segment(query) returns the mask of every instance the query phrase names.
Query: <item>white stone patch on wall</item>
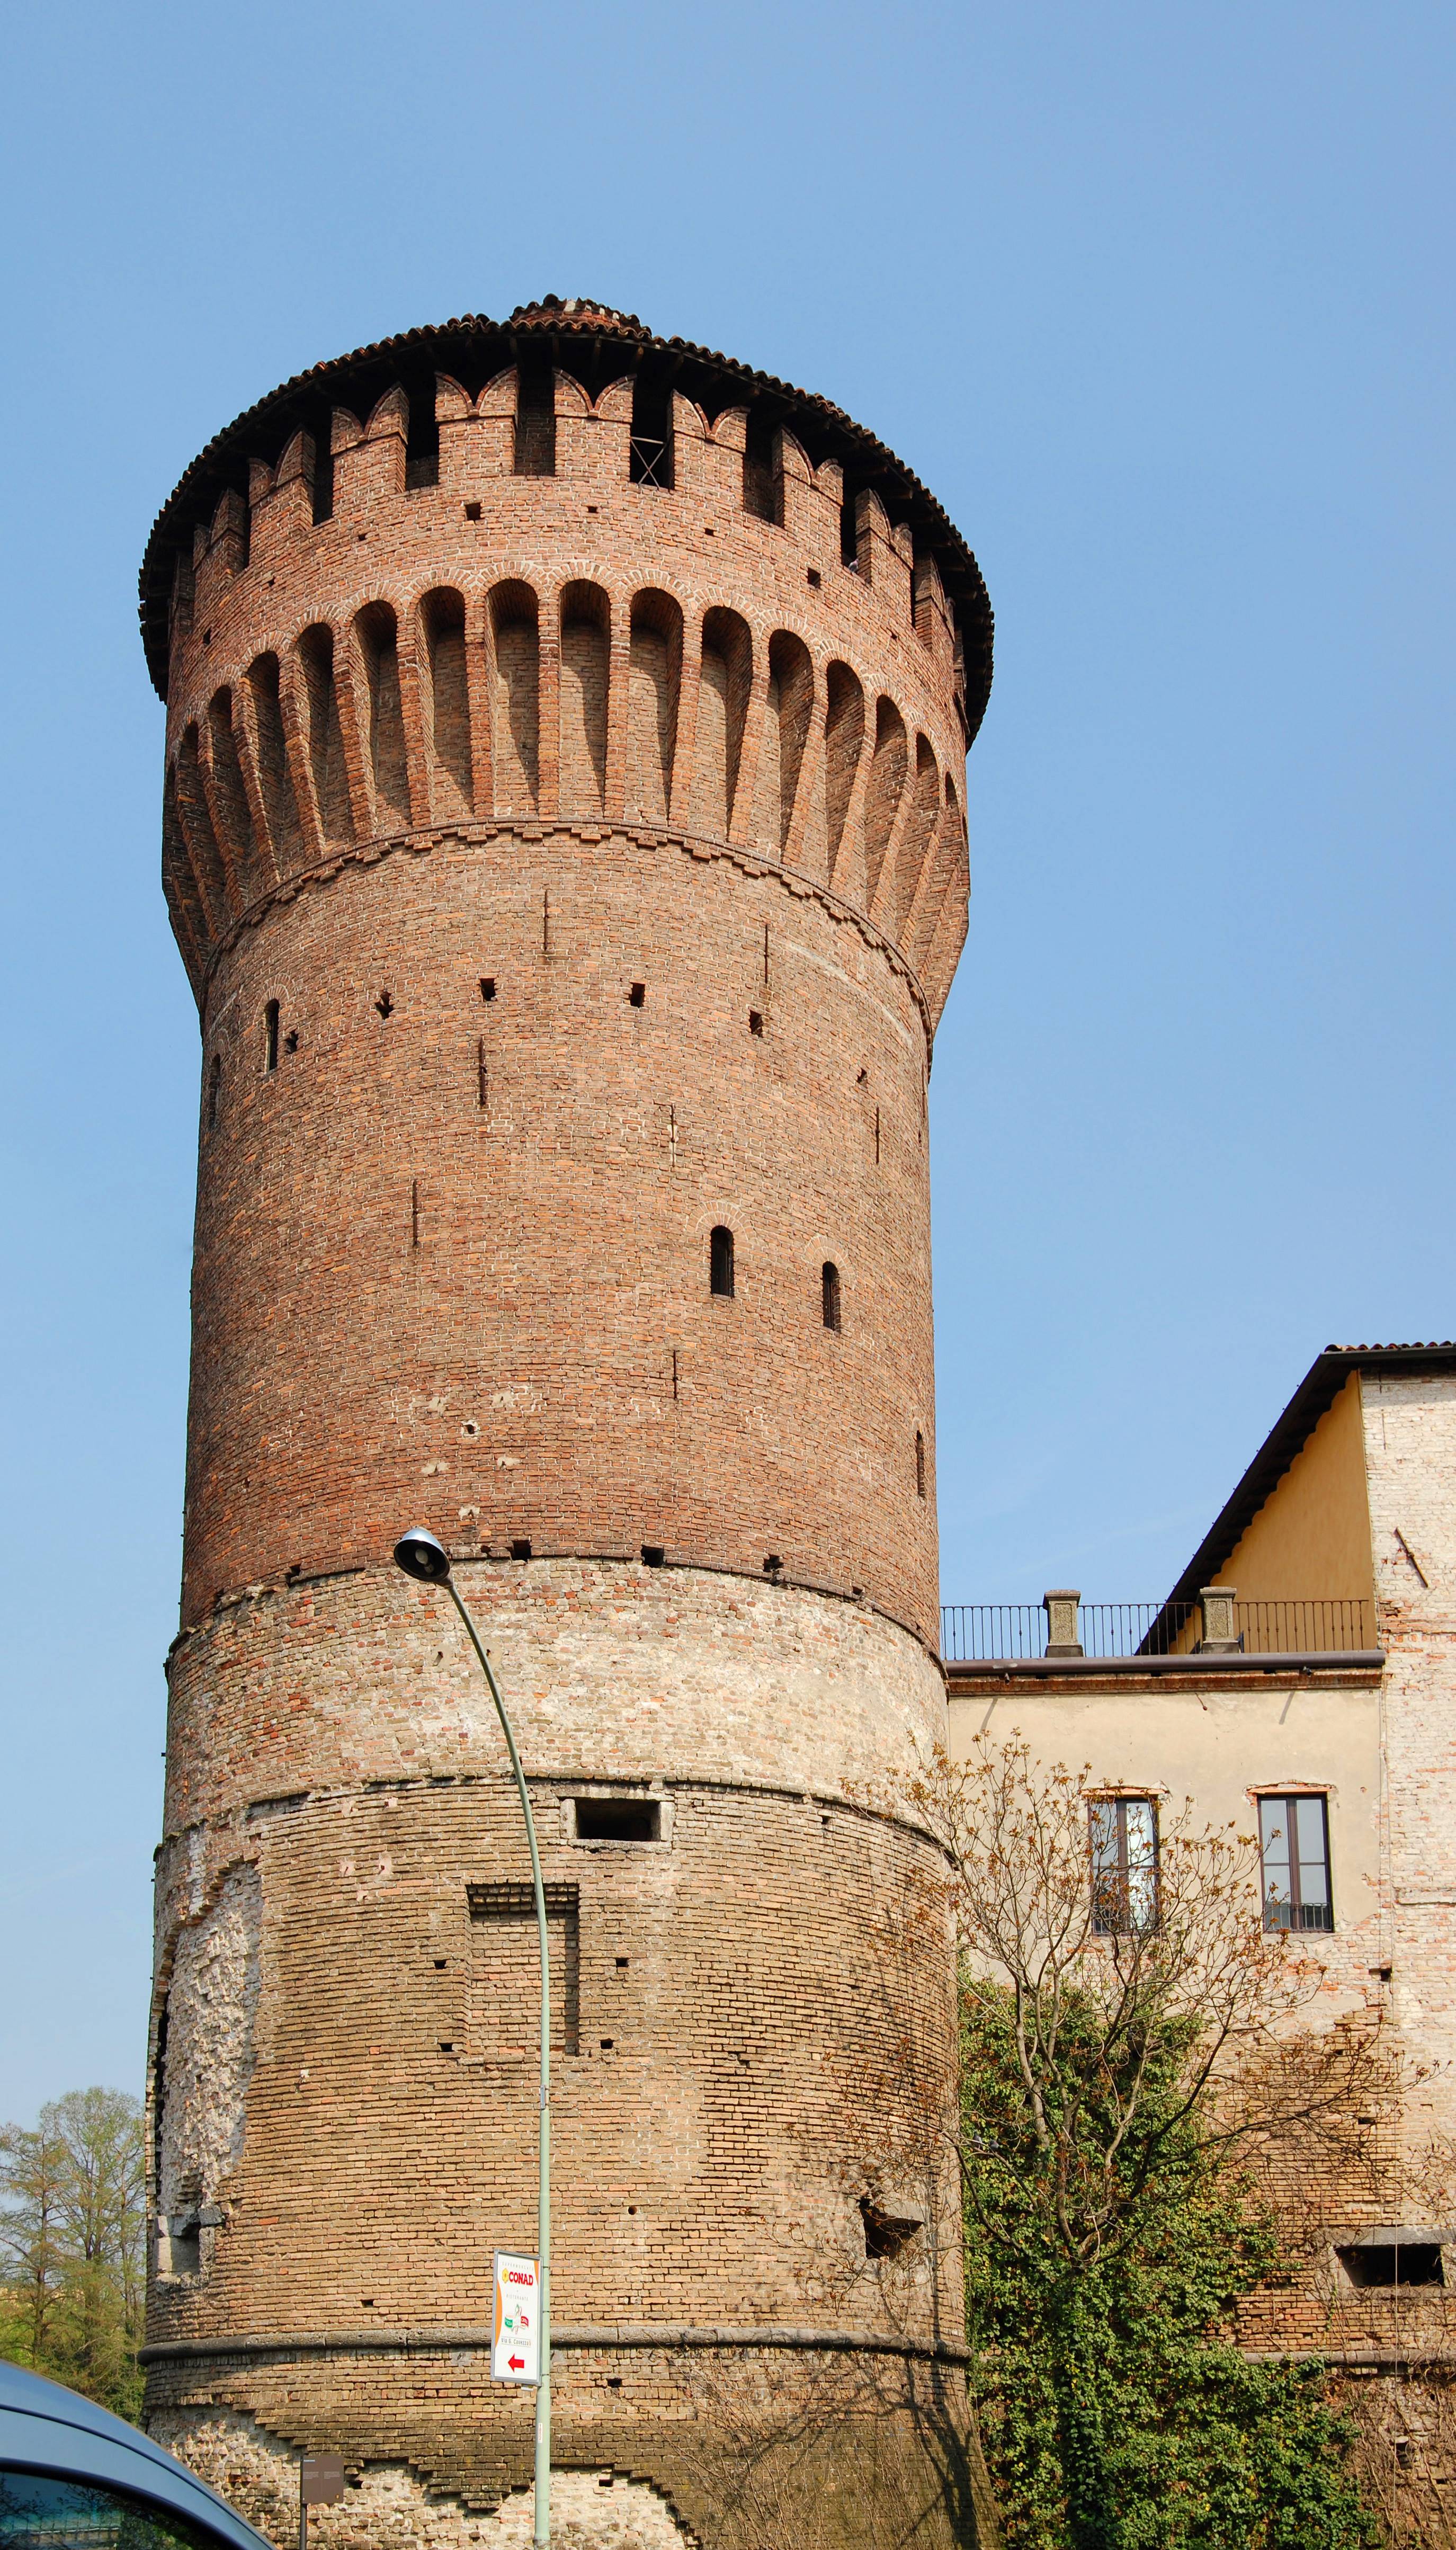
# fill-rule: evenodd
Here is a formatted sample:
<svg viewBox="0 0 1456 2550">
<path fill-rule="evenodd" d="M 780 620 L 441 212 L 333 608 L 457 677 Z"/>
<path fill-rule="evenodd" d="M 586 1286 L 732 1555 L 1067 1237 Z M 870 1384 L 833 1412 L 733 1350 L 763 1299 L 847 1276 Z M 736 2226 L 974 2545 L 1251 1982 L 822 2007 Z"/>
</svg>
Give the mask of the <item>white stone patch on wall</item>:
<svg viewBox="0 0 1456 2550">
<path fill-rule="evenodd" d="M 209 1912 L 178 1934 L 167 2001 L 159 2144 L 159 2208 L 163 2213 L 217 2201 L 243 2154 L 246 2088 L 254 2060 L 254 2025 L 259 1990 L 260 1891 L 256 1868 L 245 1866 L 230 1870 Z"/>
<path fill-rule="evenodd" d="M 334 2505 L 310 2508 L 310 2550 L 465 2550 L 477 2542 L 487 2550 L 530 2550 L 534 2527 L 534 2491 L 514 2492 L 496 2511 L 472 2510 L 453 2498 L 430 2495 L 413 2472 L 398 2465 L 370 2466 Z M 293 2550 L 298 2530 L 298 2458 L 294 2451 L 243 2413 L 215 2408 L 161 2412 L 148 2422 L 153 2439 L 172 2451 L 282 2550 Z M 648 2485 L 604 2471 L 553 2471 L 551 2497 L 552 2550 L 694 2550 L 695 2537 L 680 2528 L 663 2499 Z"/>
</svg>

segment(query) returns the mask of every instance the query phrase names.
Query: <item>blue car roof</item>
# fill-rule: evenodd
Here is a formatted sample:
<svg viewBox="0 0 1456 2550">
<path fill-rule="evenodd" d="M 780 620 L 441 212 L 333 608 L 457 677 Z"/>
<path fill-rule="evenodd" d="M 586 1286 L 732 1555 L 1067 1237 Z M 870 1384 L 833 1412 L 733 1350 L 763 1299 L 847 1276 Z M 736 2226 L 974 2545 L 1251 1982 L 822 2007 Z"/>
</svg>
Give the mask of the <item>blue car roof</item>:
<svg viewBox="0 0 1456 2550">
<path fill-rule="evenodd" d="M 269 2550 L 262 2536 L 177 2459 L 129 2423 L 69 2389 L 0 2359 L 0 2464 L 125 2491 L 179 2515 L 235 2550 Z"/>
</svg>

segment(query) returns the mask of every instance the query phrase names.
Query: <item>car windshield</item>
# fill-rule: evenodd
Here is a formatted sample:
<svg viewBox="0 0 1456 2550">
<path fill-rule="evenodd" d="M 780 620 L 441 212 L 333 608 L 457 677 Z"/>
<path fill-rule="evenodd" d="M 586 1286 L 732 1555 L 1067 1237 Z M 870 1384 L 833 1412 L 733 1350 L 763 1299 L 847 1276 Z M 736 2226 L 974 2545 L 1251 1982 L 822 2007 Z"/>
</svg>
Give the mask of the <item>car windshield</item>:
<svg viewBox="0 0 1456 2550">
<path fill-rule="evenodd" d="M 216 2550 L 217 2537 L 164 2508 L 89 2483 L 0 2466 L 0 2550 Z"/>
</svg>

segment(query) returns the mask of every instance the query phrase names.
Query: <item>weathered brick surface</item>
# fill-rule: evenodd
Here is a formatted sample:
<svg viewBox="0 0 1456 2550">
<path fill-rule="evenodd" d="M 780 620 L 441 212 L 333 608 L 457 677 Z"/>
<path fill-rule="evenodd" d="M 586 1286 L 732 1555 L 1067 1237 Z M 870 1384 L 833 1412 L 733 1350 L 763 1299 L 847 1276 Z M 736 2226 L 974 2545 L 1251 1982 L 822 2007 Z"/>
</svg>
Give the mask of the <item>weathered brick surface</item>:
<svg viewBox="0 0 1456 2550">
<path fill-rule="evenodd" d="M 557 474 L 515 475 L 518 374 L 437 386 L 438 471 L 408 461 L 409 399 L 372 374 L 332 431 L 332 514 L 322 499 L 324 456 L 297 434 L 226 493 L 177 566 L 170 663 L 163 874 L 203 1017 L 202 1106 L 182 1632 L 172 1658 L 152 2070 L 159 2240 L 150 2322 L 150 2413 L 284 2540 L 298 2444 L 344 2450 L 359 2484 L 318 2537 L 338 2546 L 519 2534 L 532 2403 L 489 2383 L 483 2341 L 495 2246 L 532 2244 L 535 2196 L 534 1945 L 515 1895 L 528 1872 L 490 1701 L 449 1608 L 388 1562 L 400 1528 L 423 1521 L 449 1545 L 515 1710 L 552 1895 L 557 1955 L 554 2310 L 563 2540 L 944 2541 L 960 2516 L 957 2195 L 939 2141 L 952 2074 L 951 1963 L 937 1862 L 926 1835 L 876 1803 L 897 1794 L 941 1727 L 924 1099 L 933 1026 L 966 927 L 963 682 L 954 614 L 931 552 L 866 483 L 853 503 L 854 569 L 840 563 L 842 474 L 810 460 L 779 401 L 763 469 L 743 405 L 673 407 L 673 489 L 631 484 L 631 351 L 594 400 L 560 368 L 544 386 Z M 583 1794 L 640 1794 L 655 1803 L 658 1839 L 578 1842 Z M 869 2256 L 863 2203 L 923 2223 L 895 2258 Z M 733 1232 L 730 1299 L 709 1291 L 710 1233 Z M 549 462 L 547 410 L 523 419 L 520 447 L 535 472 Z M 839 1326 L 826 1325 L 825 1265 L 837 1268 Z"/>
</svg>

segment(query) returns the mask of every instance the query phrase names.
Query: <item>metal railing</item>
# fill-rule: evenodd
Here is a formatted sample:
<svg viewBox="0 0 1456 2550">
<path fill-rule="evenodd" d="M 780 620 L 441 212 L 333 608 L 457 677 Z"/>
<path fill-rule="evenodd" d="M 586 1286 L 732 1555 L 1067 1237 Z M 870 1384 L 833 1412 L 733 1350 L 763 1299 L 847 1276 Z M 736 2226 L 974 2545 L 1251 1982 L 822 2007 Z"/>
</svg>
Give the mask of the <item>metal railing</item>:
<svg viewBox="0 0 1456 2550">
<path fill-rule="evenodd" d="M 1373 1604 L 1366 1598 L 1236 1600 L 1232 1608 L 1237 1647 L 1247 1653 L 1347 1653 L 1372 1650 L 1376 1643 Z M 1195 1651 L 1204 1636 L 1203 1606 L 1197 1599 L 1175 1603 L 1081 1603 L 1077 1630 L 1086 1656 L 1112 1659 Z M 1036 1660 L 1046 1655 L 1047 1614 L 1043 1604 L 950 1605 L 941 1608 L 941 1653 L 946 1662 Z"/>
</svg>

